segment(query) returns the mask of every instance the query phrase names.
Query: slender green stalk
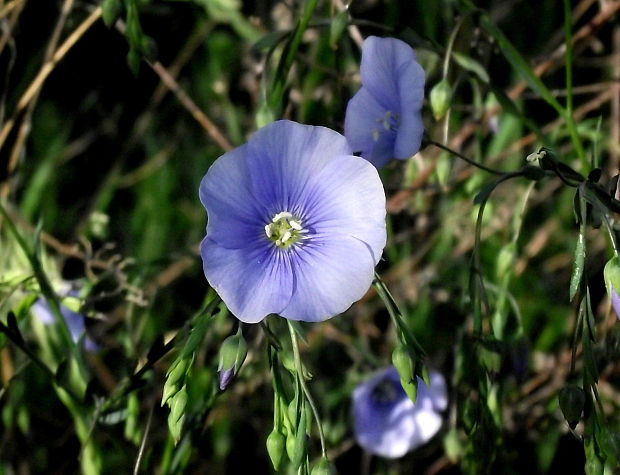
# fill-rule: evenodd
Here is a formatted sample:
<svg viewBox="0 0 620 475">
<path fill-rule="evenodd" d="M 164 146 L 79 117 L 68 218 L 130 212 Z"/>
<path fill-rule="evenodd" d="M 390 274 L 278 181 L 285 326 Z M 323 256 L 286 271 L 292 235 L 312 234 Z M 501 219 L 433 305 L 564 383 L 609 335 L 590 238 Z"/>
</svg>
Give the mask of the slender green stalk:
<svg viewBox="0 0 620 475">
<path fill-rule="evenodd" d="M 576 125 L 573 116 L 573 91 L 572 60 L 573 51 L 572 42 L 572 13 L 570 0 L 563 0 L 564 10 L 565 51 L 566 98 L 565 119 L 574 147 L 582 163 L 582 168 L 584 172 L 588 169 L 588 164 L 583 146 L 579 137 Z"/>
<path fill-rule="evenodd" d="M 455 150 L 454 150 L 447 146 L 438 142 L 431 140 L 427 140 L 427 144 L 428 143 L 437 147 L 463 160 L 469 164 L 475 167 L 495 175 L 503 175 L 506 173 L 501 171 L 490 168 L 471 159 Z"/>
<path fill-rule="evenodd" d="M 298 381 L 311 408 L 317 424 L 321 446 L 322 456 L 327 459 L 326 445 L 322 426 L 317 407 L 307 386 L 305 381 L 301 359 L 298 346 L 296 333 L 290 321 L 287 320 L 288 327 L 292 345 L 297 376 Z"/>
</svg>

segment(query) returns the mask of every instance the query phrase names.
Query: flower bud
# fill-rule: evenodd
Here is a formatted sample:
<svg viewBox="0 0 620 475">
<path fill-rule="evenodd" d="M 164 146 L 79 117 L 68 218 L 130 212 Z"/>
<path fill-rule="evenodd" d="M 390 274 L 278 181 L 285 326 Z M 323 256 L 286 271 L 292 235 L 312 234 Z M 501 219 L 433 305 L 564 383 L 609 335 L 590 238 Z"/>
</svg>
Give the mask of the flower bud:
<svg viewBox="0 0 620 475">
<path fill-rule="evenodd" d="M 332 473 L 331 465 L 328 460 L 324 457 L 322 457 L 320 461 L 314 466 L 311 472 L 311 475 L 331 475 Z"/>
<path fill-rule="evenodd" d="M 615 256 L 606 263 L 604 270 L 604 278 L 606 285 L 606 287 L 611 299 L 612 305 L 618 319 L 620 319 L 620 297 L 617 292 L 620 290 L 620 257 Z"/>
<path fill-rule="evenodd" d="M 562 388 L 558 397 L 561 410 L 571 429 L 574 429 L 580 418 L 584 407 L 585 399 L 585 395 L 583 390 L 576 386 L 573 385 Z"/>
<path fill-rule="evenodd" d="M 440 120 L 447 112 L 451 105 L 452 93 L 451 87 L 448 81 L 444 78 L 431 89 L 430 96 L 431 109 L 436 120 Z"/>
<path fill-rule="evenodd" d="M 220 348 L 218 369 L 219 377 L 219 384 L 220 390 L 224 391 L 232 379 L 238 372 L 247 354 L 247 345 L 240 329 L 236 334 L 228 337 L 222 344 Z"/>
<path fill-rule="evenodd" d="M 278 429 L 274 428 L 272 432 L 269 435 L 266 442 L 267 450 L 271 461 L 274 468 L 274 470 L 278 471 L 284 450 L 285 450 L 285 437 Z"/>
<path fill-rule="evenodd" d="M 400 344 L 397 345 L 392 354 L 392 362 L 400 377 L 401 385 L 411 400 L 415 403 L 417 395 L 417 379 L 415 376 L 415 364 L 411 355 L 406 346 Z"/>
<path fill-rule="evenodd" d="M 103 20 L 106 26 L 110 27 L 118 18 L 122 11 L 122 6 L 120 0 L 105 0 L 102 4 L 102 14 Z"/>
</svg>

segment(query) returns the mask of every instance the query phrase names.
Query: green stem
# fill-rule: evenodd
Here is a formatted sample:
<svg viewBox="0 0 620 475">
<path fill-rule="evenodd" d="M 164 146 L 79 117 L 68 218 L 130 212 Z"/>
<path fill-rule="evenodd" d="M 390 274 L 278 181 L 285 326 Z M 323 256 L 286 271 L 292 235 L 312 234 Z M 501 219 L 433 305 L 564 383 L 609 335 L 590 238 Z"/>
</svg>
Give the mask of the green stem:
<svg viewBox="0 0 620 475">
<path fill-rule="evenodd" d="M 286 82 L 286 77 L 295 60 L 303 35 L 309 23 L 313 13 L 318 3 L 318 0 L 306 0 L 299 22 L 294 30 L 292 38 L 283 51 L 283 55 L 277 67 L 272 85 L 272 90 L 269 96 L 269 104 L 272 108 L 277 109 L 276 115 L 279 115 L 279 112 Z"/>
<path fill-rule="evenodd" d="M 403 337 L 405 345 L 412 347 L 420 356 L 424 356 L 425 353 L 422 347 L 418 342 L 413 333 L 406 324 L 402 318 L 402 314 L 389 290 L 378 274 L 375 271 L 375 280 L 373 284 L 377 293 L 383 302 L 395 326 Z"/>
<path fill-rule="evenodd" d="M 575 149 L 581 161 L 584 173 L 588 169 L 588 165 L 585 152 L 577 131 L 576 124 L 573 117 L 573 99 L 572 56 L 573 52 L 572 41 L 572 13 L 570 0 L 563 0 L 564 10 L 565 51 L 566 94 L 566 99 L 565 120 Z"/>
<path fill-rule="evenodd" d="M 605 213 L 601 213 L 603 214 L 603 221 L 610 237 L 614 253 L 616 257 L 620 256 L 620 244 L 618 243 L 618 239 L 614 229 L 609 220 L 609 216 Z"/>
<path fill-rule="evenodd" d="M 458 152 L 445 145 L 430 139 L 426 142 L 437 147 L 463 160 L 469 164 L 480 169 L 492 174 L 499 175 L 503 175 L 506 173 L 499 170 L 495 170 L 477 162 Z"/>
<path fill-rule="evenodd" d="M 327 459 L 326 445 L 322 426 L 317 407 L 306 384 L 300 355 L 295 331 L 291 322 L 287 320 L 288 327 L 292 345 L 297 376 L 298 381 L 311 408 L 317 424 L 322 452 L 322 457 Z"/>
</svg>

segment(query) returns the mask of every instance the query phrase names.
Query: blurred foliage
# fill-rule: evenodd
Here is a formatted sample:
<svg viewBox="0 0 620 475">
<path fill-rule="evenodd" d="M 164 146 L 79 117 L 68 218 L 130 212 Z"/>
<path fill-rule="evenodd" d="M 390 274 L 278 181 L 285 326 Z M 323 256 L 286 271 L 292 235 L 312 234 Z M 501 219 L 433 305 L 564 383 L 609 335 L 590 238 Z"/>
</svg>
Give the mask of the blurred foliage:
<svg viewBox="0 0 620 475">
<path fill-rule="evenodd" d="M 271 473 L 275 457 L 283 473 L 295 472 L 288 458 L 318 474 L 328 471 L 307 390 L 315 397 L 331 468 L 340 473 L 581 473 L 614 473 L 620 458 L 620 331 L 605 292 L 603 268 L 612 255 L 616 227 L 615 189 L 608 193 L 620 159 L 620 33 L 618 0 L 595 1 L 423 0 L 353 0 L 346 9 L 343 1 L 289 0 L 104 0 L 101 4 L 79 0 L 0 0 L 0 377 L 0 473 L 161 473 L 237 473 L 250 467 L 257 473 Z M 272 316 L 262 325 L 242 325 L 248 356 L 225 392 L 218 390 L 218 354 L 221 343 L 240 328 L 207 286 L 196 247 L 204 235 L 206 217 L 197 195 L 198 184 L 212 162 L 227 149 L 242 144 L 257 127 L 281 117 L 342 131 L 347 100 L 359 89 L 359 41 L 370 34 L 399 37 L 413 46 L 427 76 L 424 115 L 428 144 L 412 159 L 393 163 L 381 171 L 388 199 L 389 242 L 378 270 L 387 293 L 380 283 L 343 315 L 318 325 L 294 325 Z M 430 444 L 398 461 L 370 460 L 353 441 L 350 413 L 350 392 L 369 372 L 389 364 L 395 347 L 419 345 L 413 356 L 447 375 L 451 396 L 442 431 Z M 63 323 L 44 327 L 29 311 L 34 301 L 43 297 L 58 316 L 65 285 L 78 289 L 80 310 L 100 351 L 87 352 L 70 338 Z M 550 154 L 502 183 L 435 144 L 443 144 L 483 166 L 511 173 L 529 165 L 525 158 L 546 146 Z M 551 176 L 531 178 L 531 169 L 540 165 Z"/>
</svg>

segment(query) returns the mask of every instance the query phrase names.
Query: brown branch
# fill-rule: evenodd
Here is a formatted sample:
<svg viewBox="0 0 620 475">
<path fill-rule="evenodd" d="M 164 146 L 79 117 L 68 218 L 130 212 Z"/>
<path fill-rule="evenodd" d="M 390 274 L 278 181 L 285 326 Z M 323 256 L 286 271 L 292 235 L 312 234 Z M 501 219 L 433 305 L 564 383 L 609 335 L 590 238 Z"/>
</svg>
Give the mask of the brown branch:
<svg viewBox="0 0 620 475">
<path fill-rule="evenodd" d="M 39 91 L 55 67 L 64 57 L 67 53 L 76 43 L 101 16 L 102 12 L 101 7 L 97 7 L 73 32 L 62 44 L 56 51 L 48 62 L 45 63 L 18 102 L 12 118 L 5 123 L 0 131 L 0 149 L 3 146 L 16 121 L 16 117 L 23 111 Z"/>
</svg>

